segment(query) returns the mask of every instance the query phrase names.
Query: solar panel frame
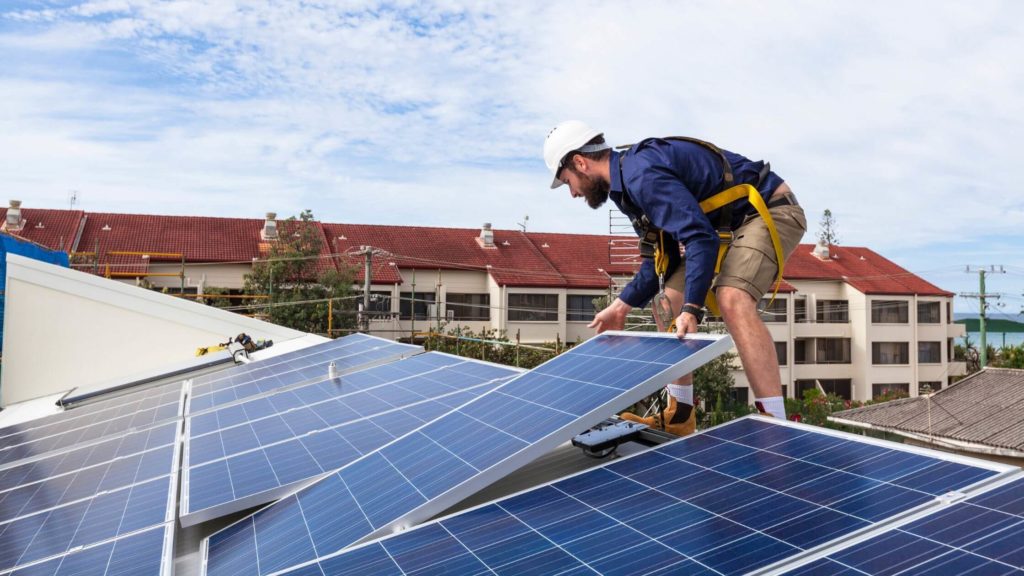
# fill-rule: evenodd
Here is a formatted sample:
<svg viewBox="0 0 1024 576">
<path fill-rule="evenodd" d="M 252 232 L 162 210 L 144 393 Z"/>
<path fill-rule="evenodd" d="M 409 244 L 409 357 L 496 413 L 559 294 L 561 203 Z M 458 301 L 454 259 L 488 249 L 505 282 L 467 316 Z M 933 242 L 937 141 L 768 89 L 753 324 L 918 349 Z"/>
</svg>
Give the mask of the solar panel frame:
<svg viewBox="0 0 1024 576">
<path fill-rule="evenodd" d="M 295 565 L 274 573 L 284 575 L 319 574 L 325 564 L 341 573 L 357 573 L 361 570 L 375 569 L 382 574 L 409 574 L 420 573 L 417 569 L 404 570 L 395 564 L 382 563 L 380 554 L 372 550 L 375 545 L 388 543 L 390 538 L 386 536 L 349 547 L 337 553 L 321 556 L 315 561 Z M 582 471 L 487 502 L 445 517 L 435 519 L 415 527 L 417 532 L 448 524 L 443 530 L 463 544 L 461 536 L 454 533 L 450 524 L 472 513 L 486 512 L 490 507 L 518 499 L 526 500 L 543 489 L 570 482 L 611 466 L 628 467 L 632 460 L 639 471 L 651 465 L 643 462 L 642 458 L 649 458 L 659 450 L 688 439 L 684 438 L 637 454 L 607 462 L 597 467 Z M 995 475 L 970 484 L 963 492 L 982 496 L 991 490 L 1019 477 L 1019 468 L 1011 466 L 908 446 L 900 445 L 872 438 L 857 437 L 857 441 L 891 450 L 926 456 L 936 460 L 946 460 L 993 471 Z M 776 562 L 758 569 L 742 572 L 749 575 L 777 574 L 791 568 L 795 562 L 810 562 L 823 557 L 833 548 L 846 549 L 849 542 L 863 542 L 890 528 L 890 522 L 887 521 L 854 530 L 824 544 L 787 556 Z M 657 549 L 646 550 L 646 555 L 635 545 L 623 547 L 622 551 L 610 555 L 610 559 L 626 561 L 627 556 L 639 562 L 645 572 L 661 574 L 683 573 L 718 574 L 701 565 L 686 561 L 680 564 L 678 559 L 665 560 L 672 563 L 659 567 Z M 476 570 L 482 565 L 489 569 L 484 574 L 496 569 L 499 573 L 530 573 L 538 567 L 515 564 L 516 543 L 493 544 L 494 528 L 502 520 L 498 519 L 476 524 L 476 528 L 466 528 L 479 535 L 481 548 L 487 545 L 513 557 L 512 563 L 500 567 L 489 564 L 479 564 L 468 558 L 462 558 Z M 849 440 L 843 432 L 754 415 L 750 415 L 738 420 L 752 419 Z M 930 515 L 944 503 L 938 499 L 893 516 L 895 522 L 905 524 Z M 410 544 L 404 544 L 400 547 L 407 552 L 406 562 L 411 554 L 419 555 L 425 565 L 428 561 L 441 561 L 436 558 L 427 559 L 431 551 L 425 547 L 415 548 Z M 585 532 L 592 529 L 601 534 L 608 531 L 607 527 L 589 526 L 582 516 L 574 516 L 573 529 Z M 622 493 L 616 495 L 601 494 L 610 502 L 622 495 L 629 506 L 636 506 L 635 496 Z M 538 505 L 528 513 L 534 516 L 551 515 L 551 510 Z M 592 542 L 596 546 L 611 546 L 611 532 Z M 444 557 L 444 568 L 459 565 L 452 557 Z M 472 556 L 477 559 L 478 548 L 470 548 L 468 554 L 462 551 L 459 557 Z M 619 563 L 611 573 L 633 573 Z M 722 429 L 738 421 L 732 421 L 710 428 L 706 432 Z M 526 524 L 526 532 L 537 529 L 543 522 Z M 592 492 L 607 488 L 608 484 L 599 484 L 587 489 Z M 538 561 L 554 562 L 550 555 L 540 554 Z M 606 508 L 609 504 L 586 502 L 588 506 Z M 635 513 L 636 519 L 648 515 L 649 510 Z M 542 536 L 550 538 L 550 525 Z M 709 525 L 708 530 L 712 531 L 720 528 Z M 388 556 L 393 556 L 392 549 L 386 549 Z M 520 523 L 525 514 L 518 513 Z M 430 571 L 423 565 L 418 570 Z M 605 573 L 602 569 L 594 568 L 599 573 Z M 563 565 L 559 570 L 572 568 Z M 584 573 L 594 573 L 589 569 Z M 463 567 L 469 573 L 469 567 Z"/>
<path fill-rule="evenodd" d="M 86 517 L 93 512 L 92 505 L 97 499 L 127 490 L 126 500 L 121 522 L 128 516 L 134 487 L 149 484 L 157 485 L 159 481 L 166 482 L 167 493 L 163 511 L 163 519 L 159 522 L 137 527 L 125 533 L 91 542 L 79 543 L 61 552 L 31 559 L 27 563 L 0 567 L 0 573 L 7 571 L 15 572 L 20 569 L 72 553 L 83 548 L 128 536 L 159 526 L 173 526 L 176 518 L 176 507 L 178 480 L 180 476 L 181 449 L 174 449 L 167 474 L 148 479 L 138 483 L 122 487 L 109 491 L 100 491 L 88 499 L 81 499 L 47 510 L 35 511 L 30 514 L 9 519 L 0 524 L 0 531 L 16 522 L 35 516 L 47 515 L 47 518 L 56 511 L 89 502 L 78 521 L 77 527 L 81 527 L 86 521 Z M 183 432 L 180 422 L 175 433 L 174 447 L 180 448 Z M 173 544 L 165 544 L 165 557 L 170 559 L 173 566 Z M 22 558 L 34 543 L 34 538 L 21 553 Z M 122 529 L 119 522 L 117 530 Z M 39 531 L 43 530 L 42 523 Z"/>
<path fill-rule="evenodd" d="M 733 343 L 728 335 L 697 334 L 687 337 L 692 341 L 700 341 L 702 345 L 683 358 L 650 372 L 644 372 L 644 379 L 611 398 L 589 409 L 582 415 L 552 430 L 547 430 L 545 436 L 531 440 L 528 445 L 492 465 L 428 498 L 410 510 L 406 510 L 396 518 L 376 527 L 371 524 L 371 530 L 343 548 L 410 527 L 443 511 L 469 495 L 476 492 L 570 439 L 574 435 L 621 409 L 644 398 L 674 379 L 689 373 L 730 349 Z M 575 358 L 574 353 L 581 353 L 588 342 L 602 342 L 602 338 L 644 339 L 679 342 L 675 334 L 610 331 L 597 336 L 562 355 L 515 379 L 503 386 L 463 406 L 460 410 L 514 385 L 520 378 L 524 378 L 548 366 L 556 366 L 555 370 L 565 370 L 567 366 L 560 359 Z M 272 509 L 273 504 L 250 517 L 244 518 L 204 540 L 202 546 L 202 567 L 204 575 L 208 573 L 211 540 L 227 530 L 243 530 L 246 522 L 254 522 L 253 518 Z M 414 431 L 341 469 L 337 474 L 379 455 L 395 444 L 418 433 Z M 594 356 L 596 365 L 587 370 L 602 370 L 601 362 L 610 361 L 602 356 Z M 456 412 L 423 427 L 427 429 Z M 638 363 L 651 364 L 650 360 L 638 359 Z M 613 346 L 622 340 L 615 340 L 609 345 Z M 555 376 L 537 372 L 551 378 Z M 644 350 L 648 355 L 652 350 Z"/>
<path fill-rule="evenodd" d="M 44 458 L 59 452 L 100 443 L 115 437 L 150 429 L 175 420 L 181 420 L 184 415 L 185 402 L 189 389 L 184 383 L 178 383 L 179 390 L 175 401 L 161 404 L 154 408 L 144 409 L 109 420 L 90 423 L 53 433 L 48 432 L 36 438 L 0 449 L 0 469 Z M 139 417 L 143 418 L 141 422 L 135 422 Z"/>
<path fill-rule="evenodd" d="M 429 355 L 441 356 L 453 362 L 419 374 L 408 374 L 394 380 L 363 388 L 309 405 L 325 404 L 407 381 L 412 381 L 425 374 L 442 374 L 444 370 L 466 365 L 477 365 L 500 369 L 508 375 L 477 383 L 466 388 L 453 390 L 437 396 L 421 398 L 407 404 L 402 404 L 365 418 L 359 418 L 336 425 L 326 425 L 322 428 L 280 441 L 260 445 L 257 449 L 240 452 L 192 466 L 190 448 L 192 415 L 186 418 L 182 478 L 179 519 L 183 527 L 187 527 L 235 512 L 273 501 L 299 490 L 337 471 L 338 466 L 311 477 L 286 483 L 214 506 L 191 511 L 191 472 L 193 468 L 221 461 L 227 462 L 231 457 L 265 450 L 282 443 L 311 436 L 318 433 L 337 430 L 360 421 L 372 421 L 398 411 L 409 409 L 431 402 L 442 402 L 484 387 L 493 388 L 496 381 L 505 381 L 524 372 L 520 369 L 439 352 L 429 352 L 418 357 Z M 367 373 L 384 365 L 361 368 L 357 373 Z M 309 382 L 305 386 L 315 386 L 330 380 L 325 378 L 319 381 Z M 380 443 L 382 447 L 398 437 L 392 437 Z M 266 418 L 300 409 L 296 408 L 274 414 Z M 196 416 L 209 415 L 208 411 Z M 263 418 L 246 422 L 258 422 Z M 295 388 L 278 392 L 289 392 Z M 458 402 L 464 404 L 469 400 Z M 205 436 L 215 432 L 202 434 Z"/>
<path fill-rule="evenodd" d="M 1009 512 L 984 505 L 986 499 L 990 499 L 1002 490 L 1011 488 L 1019 490 L 1019 502 L 1024 503 L 1024 471 L 1018 470 L 997 478 L 965 493 L 952 493 L 934 505 L 873 531 L 862 534 L 814 554 L 776 566 L 767 567 L 755 574 L 784 574 L 795 576 L 841 573 L 858 574 L 886 574 L 905 570 L 908 574 L 929 573 L 939 565 L 964 557 L 970 557 L 974 564 L 970 569 L 980 568 L 989 563 L 1006 566 L 1006 573 L 1024 570 L 1024 504 Z M 1019 535 L 1019 544 L 1015 550 L 1022 564 L 1012 567 L 1001 560 L 985 554 L 982 550 L 993 542 L 983 542 L 1010 530 Z M 985 520 L 987 530 L 965 533 L 958 525 L 949 523 L 948 519 L 959 512 L 966 511 L 968 507 L 973 508 L 969 513 L 992 512 Z M 927 524 L 941 524 L 949 536 L 960 542 L 948 542 L 935 534 L 923 535 L 915 533 Z M 853 565 L 845 560 L 853 557 L 862 557 L 883 563 L 883 570 L 872 570 L 870 564 Z M 890 557 L 872 555 L 875 547 L 880 547 L 886 552 L 897 552 L 902 564 L 898 565 Z M 944 569 L 942 573 L 965 573 L 969 571 L 966 566 L 962 571 Z M 898 542 L 899 547 L 893 551 L 892 542 Z"/>
<path fill-rule="evenodd" d="M 146 528 L 113 538 L 90 544 L 62 554 L 37 560 L 8 571 L 0 572 L 14 576 L 77 576 L 83 574 L 83 569 L 91 574 L 106 576 L 134 576 L 138 574 L 153 574 L 157 576 L 171 576 L 174 572 L 174 557 L 175 527 L 173 522 Z M 137 546 L 150 548 L 154 537 L 160 537 L 159 567 L 157 572 L 141 571 L 137 564 L 128 566 L 114 559 L 121 553 L 130 554 L 134 561 L 139 562 Z M 101 573 L 95 571 L 101 562 L 104 566 Z M 104 552 L 103 547 L 110 547 Z"/>
<path fill-rule="evenodd" d="M 334 341 L 309 347 L 295 352 L 307 352 L 298 358 L 266 364 L 271 360 L 286 357 L 290 354 L 244 365 L 256 367 L 240 372 L 230 369 L 209 375 L 224 375 L 212 380 L 203 377 L 188 380 L 190 391 L 185 412 L 190 417 L 286 390 L 302 387 L 312 382 L 321 380 L 326 376 L 328 363 L 338 362 L 337 371 L 340 376 L 424 353 L 423 347 L 360 334 L 355 334 Z M 353 336 L 365 337 L 341 346 L 331 347 L 327 346 Z M 361 358 L 365 361 L 354 365 L 345 366 L 342 361 Z M 291 379 L 286 383 L 273 383 L 271 379 L 278 380 L 283 378 Z M 355 349 L 369 343 L 376 346 L 368 349 Z M 247 393 L 243 388 L 255 387 L 258 391 Z M 384 350 L 370 358 L 371 353 Z"/>
</svg>

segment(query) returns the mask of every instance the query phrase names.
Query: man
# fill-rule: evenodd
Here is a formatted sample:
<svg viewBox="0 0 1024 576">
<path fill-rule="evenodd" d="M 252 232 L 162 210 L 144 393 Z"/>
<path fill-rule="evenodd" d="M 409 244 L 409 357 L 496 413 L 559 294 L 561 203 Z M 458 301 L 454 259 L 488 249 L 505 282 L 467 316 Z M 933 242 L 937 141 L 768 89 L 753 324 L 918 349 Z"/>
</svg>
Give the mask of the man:
<svg viewBox="0 0 1024 576">
<path fill-rule="evenodd" d="M 652 258 L 645 258 L 637 274 L 616 300 L 597 314 L 590 326 L 598 332 L 624 328 L 625 318 L 632 308 L 646 306 L 661 290 L 662 282 L 679 339 L 697 331 L 704 314 L 706 297 L 710 288 L 734 342 L 761 413 L 786 418 L 778 364 L 773 340 L 758 311 L 758 303 L 776 281 L 782 262 L 778 262 L 779 251 L 786 257 L 796 248 L 806 229 L 804 214 L 788 185 L 763 162 L 756 162 L 696 139 L 648 138 L 619 153 L 605 143 L 603 134 L 576 120 L 557 125 L 547 136 L 544 147 L 545 161 L 553 176 L 552 189 L 567 184 L 573 197 L 583 198 L 591 208 L 598 209 L 609 197 L 632 221 L 643 241 L 658 238 L 662 255 L 669 260 L 663 277 L 659 278 Z M 622 415 L 682 436 L 695 430 L 691 374 L 669 385 L 670 405 L 661 415 L 645 419 L 627 413 Z M 750 184 L 759 198 L 742 198 L 705 213 L 700 205 L 733 185 Z M 731 231 L 733 239 L 716 277 L 715 268 L 720 243 L 719 231 Z M 770 227 L 760 211 L 767 212 L 777 231 L 778 243 L 773 242 Z M 681 244 L 685 250 L 685 263 L 679 255 Z"/>
</svg>

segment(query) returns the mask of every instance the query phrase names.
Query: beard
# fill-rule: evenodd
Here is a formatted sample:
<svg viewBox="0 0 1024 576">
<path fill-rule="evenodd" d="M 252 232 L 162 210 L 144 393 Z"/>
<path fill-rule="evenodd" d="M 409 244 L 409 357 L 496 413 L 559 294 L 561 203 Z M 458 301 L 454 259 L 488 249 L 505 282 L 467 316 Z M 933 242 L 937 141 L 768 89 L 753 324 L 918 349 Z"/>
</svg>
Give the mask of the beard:
<svg viewBox="0 0 1024 576">
<path fill-rule="evenodd" d="M 580 182 L 580 192 L 584 197 L 588 205 L 593 209 L 599 209 L 607 200 L 609 195 L 610 187 L 609 183 L 600 178 L 583 175 L 577 172 Z"/>
</svg>

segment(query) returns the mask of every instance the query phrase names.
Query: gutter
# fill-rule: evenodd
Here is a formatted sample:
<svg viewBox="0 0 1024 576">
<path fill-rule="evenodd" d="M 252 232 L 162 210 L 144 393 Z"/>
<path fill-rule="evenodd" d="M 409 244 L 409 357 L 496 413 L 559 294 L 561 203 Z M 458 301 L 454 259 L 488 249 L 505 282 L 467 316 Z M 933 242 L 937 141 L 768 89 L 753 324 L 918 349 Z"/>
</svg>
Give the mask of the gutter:
<svg viewBox="0 0 1024 576">
<path fill-rule="evenodd" d="M 888 427 L 878 426 L 868 423 L 843 419 L 830 416 L 826 419 L 834 423 L 857 428 L 881 431 L 898 435 L 921 442 L 945 448 L 995 456 L 1024 459 L 1024 451 L 1006 448 L 997 447 L 945 438 L 937 438 L 933 436 L 903 431 Z"/>
</svg>

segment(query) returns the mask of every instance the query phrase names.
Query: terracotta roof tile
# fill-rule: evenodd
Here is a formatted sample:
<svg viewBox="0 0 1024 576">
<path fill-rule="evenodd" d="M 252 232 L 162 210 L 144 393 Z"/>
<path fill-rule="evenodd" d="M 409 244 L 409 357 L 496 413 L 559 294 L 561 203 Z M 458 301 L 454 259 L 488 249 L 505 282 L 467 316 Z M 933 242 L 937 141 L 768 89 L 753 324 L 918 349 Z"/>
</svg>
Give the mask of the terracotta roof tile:
<svg viewBox="0 0 1024 576">
<path fill-rule="evenodd" d="M 22 208 L 22 217 L 24 221 L 23 230 L 13 234 L 54 250 L 70 251 L 77 236 L 84 212 L 80 210 L 67 210 Z M 0 221 L 6 220 L 7 208 L 0 208 Z"/>
<path fill-rule="evenodd" d="M 862 247 L 832 246 L 829 260 L 822 260 L 812 254 L 814 246 L 809 244 L 800 244 L 790 257 L 785 266 L 784 277 L 789 280 L 836 280 L 843 281 L 865 294 L 951 296 L 955 294 L 943 290 L 867 248 Z"/>
</svg>

